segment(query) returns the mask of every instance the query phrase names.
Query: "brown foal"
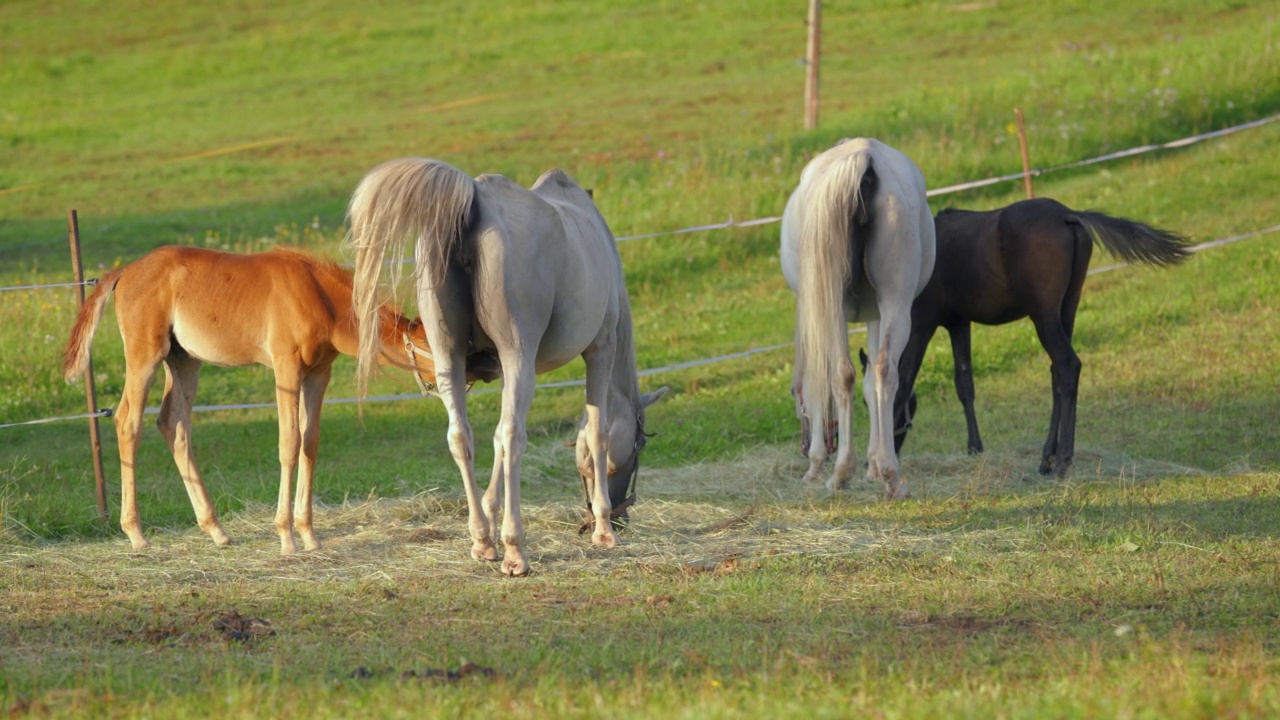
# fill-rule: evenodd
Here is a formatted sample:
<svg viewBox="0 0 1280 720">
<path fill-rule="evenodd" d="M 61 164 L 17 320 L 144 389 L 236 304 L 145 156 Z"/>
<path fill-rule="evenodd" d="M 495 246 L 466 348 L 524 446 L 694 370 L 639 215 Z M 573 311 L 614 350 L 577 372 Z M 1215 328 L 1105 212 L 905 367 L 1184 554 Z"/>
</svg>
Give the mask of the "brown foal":
<svg viewBox="0 0 1280 720">
<path fill-rule="evenodd" d="M 334 361 L 340 354 L 357 355 L 358 333 L 352 306 L 351 274 L 334 264 L 297 251 L 280 249 L 248 255 L 182 246 L 165 246 L 105 275 L 79 312 L 64 354 L 64 377 L 70 382 L 85 372 L 92 340 L 106 303 L 114 291 L 116 315 L 125 350 L 126 381 L 115 419 L 121 462 L 121 526 L 136 550 L 148 548 L 137 513 L 135 461 L 147 398 L 157 367 L 164 364 L 165 386 L 157 424 L 179 468 L 200 527 L 220 546 L 229 543 L 197 468 L 191 444 L 192 409 L 201 365 L 244 366 L 259 363 L 274 368 L 279 419 L 280 486 L 275 524 L 283 554 L 295 553 L 294 528 L 308 551 L 320 547 L 312 526 L 312 488 L 318 444 L 320 411 Z M 378 309 L 379 363 L 415 372 L 423 383 L 435 383 L 435 367 L 420 320 L 408 318 L 386 303 Z M 290 483 L 296 467 L 298 479 L 294 507 L 290 510 Z"/>
</svg>

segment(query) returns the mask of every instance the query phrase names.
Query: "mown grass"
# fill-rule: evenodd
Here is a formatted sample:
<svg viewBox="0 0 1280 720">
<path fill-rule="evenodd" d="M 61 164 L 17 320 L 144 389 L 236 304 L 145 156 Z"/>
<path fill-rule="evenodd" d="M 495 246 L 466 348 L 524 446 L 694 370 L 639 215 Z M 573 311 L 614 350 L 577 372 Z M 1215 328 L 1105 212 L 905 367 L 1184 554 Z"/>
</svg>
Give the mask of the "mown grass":
<svg viewBox="0 0 1280 720">
<path fill-rule="evenodd" d="M 868 485 L 837 497 L 800 485 L 788 348 L 644 379 L 674 392 L 653 409 L 634 522 L 618 552 L 594 552 L 575 535 L 579 486 L 566 448 L 582 399 L 577 389 L 538 393 L 524 480 L 534 577 L 514 583 L 467 559 L 461 492 L 434 401 L 326 407 L 317 487 L 325 551 L 281 560 L 269 521 L 278 475 L 274 410 L 202 412 L 195 425 L 196 454 L 237 545 L 218 551 L 192 526 L 190 506 L 161 440 L 149 428 L 139 460 L 141 511 L 154 550 L 134 555 L 114 525 L 97 522 L 83 422 L 0 429 L 0 692 L 11 715 L 298 716 L 632 716 L 1265 717 L 1275 714 L 1277 518 L 1280 249 L 1274 234 L 1203 252 L 1178 269 L 1121 269 L 1089 278 L 1075 341 L 1084 364 L 1075 475 L 1061 483 L 1034 475 L 1049 410 L 1048 364 L 1028 324 L 975 330 L 974 365 L 986 456 L 966 457 L 945 338 L 936 339 L 920 378 L 921 409 L 903 461 L 916 501 L 883 506 Z M 0 285 L 66 281 L 65 210 L 79 209 L 89 275 L 172 241 L 251 251 L 282 242 L 337 254 L 345 200 L 363 171 L 392 155 L 423 154 L 526 182 L 559 165 L 591 188 L 617 235 L 778 214 L 807 157 L 843 136 L 876 135 L 913 155 L 934 187 L 1016 170 L 1012 107 L 1026 110 L 1034 165 L 1046 167 L 1280 112 L 1275 9 L 1243 3 L 1019 4 L 825 3 L 822 126 L 800 132 L 804 9 L 781 3 L 535 3 L 438 6 L 283 4 L 210 8 L 64 2 L 0 4 Z M 776 263 L 776 225 L 629 241 L 620 245 L 635 314 L 641 368 L 790 342 L 793 306 Z M 1280 130 L 1272 125 L 1208 143 L 1038 178 L 1038 194 L 1179 230 L 1200 242 L 1277 224 Z M 82 412 L 81 388 L 61 382 L 57 360 L 74 307 L 68 290 L 0 294 L 0 423 Z M 270 402 L 268 369 L 205 369 L 199 403 Z M 124 378 L 118 333 L 106 321 L 94 349 L 101 404 L 114 405 Z M 212 622 L 229 610 L 269 620 L 276 635 L 228 641 Z M 935 206 L 994 207 L 1018 198 L 1013 184 L 934 199 Z M 495 394 L 472 396 L 477 438 L 487 437 L 496 416 Z M 464 659 L 494 671 L 453 682 L 417 678 L 428 670 L 457 670 Z M 112 505 L 117 501 L 115 438 L 107 420 L 103 443 Z M 386 375 L 374 393 L 414 393 L 411 379 Z M 351 363 L 341 364 L 329 396 L 351 397 Z"/>
<path fill-rule="evenodd" d="M 154 550 L 139 556 L 101 541 L 6 548 L 9 603 L 22 603 L 22 623 L 5 628 L 8 693 L 50 713 L 140 712 L 171 716 L 252 715 L 267 701 L 278 716 L 378 714 L 476 715 L 500 708 L 520 716 L 621 714 L 674 716 L 878 712 L 890 717 L 1056 714 L 1060 716 L 1266 716 L 1280 701 L 1269 679 L 1275 668 L 1275 476 L 1256 475 L 1225 483 L 1205 478 L 1110 478 L 890 506 L 823 497 L 801 502 L 787 473 L 763 476 L 744 465 L 705 468 L 754 478 L 727 495 L 756 498 L 745 512 L 693 502 L 650 503 L 617 552 L 585 551 L 572 535 L 573 511 L 567 503 L 530 508 L 536 574 L 515 584 L 464 558 L 459 503 L 431 495 L 334 507 L 321 519 L 328 550 L 282 561 L 263 549 L 270 509 L 258 506 L 234 518 L 228 529 L 248 542 L 217 551 L 194 529 L 161 535 Z M 229 641 L 213 622 L 228 610 L 270 622 L 274 635 Z M 453 682 L 422 677 L 466 663 L 492 670 Z M 799 470 L 798 460 L 774 459 L 783 471 Z"/>
</svg>

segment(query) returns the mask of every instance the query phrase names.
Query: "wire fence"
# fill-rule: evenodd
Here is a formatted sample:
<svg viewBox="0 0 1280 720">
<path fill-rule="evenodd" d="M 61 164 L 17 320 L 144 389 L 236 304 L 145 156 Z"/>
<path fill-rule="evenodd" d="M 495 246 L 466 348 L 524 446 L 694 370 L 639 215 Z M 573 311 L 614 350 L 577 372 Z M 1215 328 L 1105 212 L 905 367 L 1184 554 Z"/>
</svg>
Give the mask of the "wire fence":
<svg viewBox="0 0 1280 720">
<path fill-rule="evenodd" d="M 1018 172 L 927 190 L 926 195 L 930 197 L 951 194 L 1021 179 L 1028 175 L 1033 177 L 1148 153 L 1160 150 L 1186 147 L 1208 139 L 1212 139 L 1263 126 L 1280 120 L 1280 113 L 1245 123 L 1157 144 L 1148 144 L 1047 168 L 1032 168 L 1026 173 Z M 676 229 L 617 237 L 615 241 L 620 242 L 725 229 L 755 227 L 781 222 L 781 216 L 773 216 L 736 222 L 731 216 L 725 221 Z M 61 283 L 0 287 L 0 292 L 94 285 L 97 280 L 87 280 L 82 283 Z"/>
<path fill-rule="evenodd" d="M 931 197 L 963 191 L 1021 179 L 1028 175 L 1036 176 L 1139 155 L 1164 149 L 1181 148 L 1203 141 L 1259 127 L 1280 120 L 1279 114 L 1246 123 L 1158 144 L 1148 144 L 1052 167 L 1008 174 L 929 190 L 926 194 Z M 741 359 L 790 347 L 794 344 L 787 342 L 713 357 L 696 359 L 670 365 L 640 370 L 637 375 L 645 377 Z M 732 217 L 725 221 L 671 230 L 617 237 L 618 242 L 735 228 L 755 227 L 780 222 L 781 215 L 736 222 Z M 1190 247 L 1190 252 L 1197 252 L 1280 231 L 1280 224 L 1203 243 Z M 114 410 L 104 409 L 97 412 L 0 424 L 0 429 L 37 425 L 63 421 L 113 416 Z M 329 398 L 323 402 L 327 405 L 350 404 L 362 402 L 391 402 L 420 398 L 420 392 L 371 396 L 363 398 Z M 200 412 L 273 408 L 277 405 L 273 402 L 235 404 L 193 407 L 193 411 Z M 0 287 L 0 292 L 95 285 L 97 279 L 87 281 Z M 538 389 L 577 387 L 586 384 L 582 379 L 537 384 Z M 1127 267 L 1126 262 L 1090 269 L 1091 275 Z M 478 394 L 498 393 L 499 388 L 481 388 L 472 392 Z M 850 329 L 850 334 L 865 332 L 865 325 Z M 147 414 L 155 414 L 159 409 L 147 408 Z"/>
<path fill-rule="evenodd" d="M 727 362 L 792 347 L 794 342 L 785 342 L 712 357 L 695 359 L 669 365 L 639 370 L 637 376 L 646 377 Z M 1266 228 L 1234 235 L 1192 246 L 1188 249 L 1194 253 L 1273 233 L 1280 232 L 1280 224 Z M 423 397 L 420 393 L 372 395 L 365 398 L 328 398 L 323 401 L 325 405 L 406 401 Z M 115 413 L 110 408 L 93 413 L 39 419 L 0 425 L 0 429 L 98 417 L 110 417 Z M 202 406 L 193 406 L 193 412 L 201 412 L 276 408 L 275 402 L 265 402 Z M 536 384 L 537 389 L 563 388 L 585 386 L 585 379 L 568 380 Z M 1089 269 L 1088 276 L 1128 267 L 1126 262 Z M 471 394 L 479 395 L 499 392 L 499 388 L 482 388 L 473 390 Z M 848 331 L 852 335 L 866 332 L 865 325 L 859 325 Z M 149 414 L 158 414 L 158 408 L 148 408 L 145 412 Z"/>
</svg>

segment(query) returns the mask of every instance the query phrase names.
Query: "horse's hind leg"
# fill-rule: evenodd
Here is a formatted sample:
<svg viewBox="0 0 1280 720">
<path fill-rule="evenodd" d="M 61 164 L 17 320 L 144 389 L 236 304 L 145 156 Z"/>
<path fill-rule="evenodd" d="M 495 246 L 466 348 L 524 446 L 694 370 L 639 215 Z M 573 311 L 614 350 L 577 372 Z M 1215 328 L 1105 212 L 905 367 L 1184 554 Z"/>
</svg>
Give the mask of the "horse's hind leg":
<svg viewBox="0 0 1280 720">
<path fill-rule="evenodd" d="M 796 408 L 796 415 L 801 427 L 800 455 L 808 458 L 810 445 L 813 438 L 813 426 L 804 402 L 803 387 L 803 370 L 804 358 L 797 338 L 791 390 Z M 835 453 L 838 448 L 838 424 L 834 419 L 834 408 L 829 404 L 824 412 L 825 421 L 818 423 L 822 427 L 825 453 L 819 461 L 816 469 L 812 468 L 805 476 L 806 481 L 817 482 L 821 465 L 826 456 Z"/>
<path fill-rule="evenodd" d="M 136 466 L 138 443 L 141 436 L 146 401 L 159 359 L 145 358 L 126 345 L 126 377 L 121 399 L 114 416 L 121 466 L 121 507 L 120 526 L 129 539 L 134 550 L 144 550 L 150 546 L 142 533 L 136 495 Z"/>
<path fill-rule="evenodd" d="M 199 527 L 209 535 L 217 545 L 229 545 L 231 540 L 219 523 L 214 505 L 210 499 L 197 467 L 191 440 L 192 407 L 197 390 L 201 361 L 185 356 L 171 355 L 164 360 L 165 384 L 157 425 L 169 448 L 183 481 Z"/>
<path fill-rule="evenodd" d="M 467 341 L 472 320 L 470 304 L 460 307 L 458 297 L 470 297 L 470 292 L 462 289 L 461 280 L 455 276 L 441 290 L 420 289 L 418 298 L 425 330 L 436 361 L 438 392 L 448 417 L 447 440 L 451 455 L 461 474 L 468 506 L 468 527 L 472 542 L 471 555 L 475 560 L 496 561 L 498 557 L 490 522 L 482 503 L 482 498 L 476 482 L 474 466 L 474 435 L 467 416 L 465 370 Z M 505 364 L 502 368 L 504 388 L 508 381 Z M 442 305 L 446 302 L 452 303 L 447 307 Z"/>
<path fill-rule="evenodd" d="M 501 571 L 510 576 L 525 576 L 531 571 L 523 548 L 524 532 L 520 504 L 521 480 L 520 476 L 521 464 L 527 445 L 526 419 L 532 403 L 536 381 L 532 351 L 527 358 L 519 353 L 525 352 L 522 348 L 508 352 L 501 352 L 504 380 L 500 418 L 495 431 L 495 463 L 501 463 L 501 478 L 495 473 L 495 479 L 505 487 L 501 537 L 504 547 Z M 607 514 L 604 526 L 609 529 Z M 608 499 L 606 494 L 605 501 L 607 507 Z"/>
<path fill-rule="evenodd" d="M 1063 378 L 1054 380 L 1061 388 L 1062 401 L 1060 407 L 1056 396 L 1054 416 L 1051 420 L 1051 433 L 1056 429 L 1058 462 L 1056 467 L 1041 467 L 1041 473 L 1054 473 L 1061 477 L 1067 472 L 1073 462 L 1079 379 L 1083 366 L 1072 346 L 1075 319 L 1087 271 L 1092 248 L 1092 239 L 1078 236 L 1070 283 L 1063 300 L 1059 318 L 1065 345 L 1062 364 Z M 1060 363 L 1055 359 L 1055 368 Z"/>
<path fill-rule="evenodd" d="M 315 534 L 313 526 L 313 487 L 319 439 L 319 425 L 324 395 L 331 377 L 331 364 L 314 369 L 303 377 L 301 387 L 302 391 L 300 405 L 301 411 L 299 425 L 301 440 L 301 454 L 299 460 L 297 485 L 294 503 L 294 527 L 302 541 L 305 550 L 318 550 L 321 544 Z"/>
<path fill-rule="evenodd" d="M 1067 332 L 1057 314 L 1052 314 L 1045 317 L 1032 317 L 1040 340 L 1051 360 L 1051 372 L 1053 396 L 1053 405 L 1048 433 L 1039 470 L 1042 475 L 1064 476 L 1073 461 L 1075 410 L 1081 366 L 1081 362 L 1073 349 Z"/>
<path fill-rule="evenodd" d="M 897 458 L 892 446 L 893 420 L 893 401 L 896 395 L 898 371 L 897 358 L 893 358 L 879 321 L 867 322 L 869 361 L 868 369 L 864 374 L 863 382 L 864 400 L 868 409 L 869 437 L 867 455 L 868 466 L 866 480 L 883 484 L 885 499 L 896 499 L 907 496 L 907 489 L 899 483 Z"/>
<path fill-rule="evenodd" d="M 837 430 L 837 447 L 833 473 L 827 484 L 828 489 L 833 491 L 846 489 L 856 469 L 857 458 L 852 439 L 852 405 L 853 389 L 856 378 L 852 363 L 848 356 L 848 349 L 846 345 L 844 358 L 833 386 L 834 408 Z"/>
<path fill-rule="evenodd" d="M 975 411 L 975 392 L 971 359 L 971 324 L 967 322 L 959 322 L 947 328 L 952 348 L 954 367 L 954 382 L 957 396 L 962 405 L 966 418 L 968 437 L 968 453 L 973 454 L 982 453 L 984 449 L 980 436 Z"/>
<path fill-rule="evenodd" d="M 901 479 L 893 438 L 894 426 L 894 404 L 899 384 L 899 369 L 902 352 L 910 332 L 909 304 L 906 309 L 881 309 L 881 320 L 868 322 L 868 347 L 871 361 L 863 383 L 865 400 L 869 411 L 868 479 L 883 483 L 885 500 L 909 498 L 909 491 Z"/>
<path fill-rule="evenodd" d="M 494 447 L 494 463 L 489 484 L 483 497 L 483 505 L 484 515 L 488 528 L 488 537 L 497 538 L 501 536 L 500 519 L 501 515 L 500 511 L 505 488 L 505 478 L 503 469 L 505 456 L 504 445 L 498 433 L 495 432 L 493 443 Z"/>
<path fill-rule="evenodd" d="M 795 404 L 796 415 L 801 427 L 801 435 L 800 452 L 801 456 L 807 456 L 811 437 L 811 429 L 804 405 L 803 398 L 803 360 L 798 339 L 795 343 L 795 358 L 793 364 L 793 374 L 791 390 Z"/>
</svg>

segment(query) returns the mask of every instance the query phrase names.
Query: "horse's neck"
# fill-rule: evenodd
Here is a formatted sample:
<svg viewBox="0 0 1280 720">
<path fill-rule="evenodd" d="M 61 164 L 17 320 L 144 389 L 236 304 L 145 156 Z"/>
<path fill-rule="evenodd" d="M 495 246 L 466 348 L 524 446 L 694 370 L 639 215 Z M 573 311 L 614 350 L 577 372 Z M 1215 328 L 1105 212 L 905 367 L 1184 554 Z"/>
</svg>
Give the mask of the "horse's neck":
<svg viewBox="0 0 1280 720">
<path fill-rule="evenodd" d="M 615 404 L 612 400 L 625 400 L 634 408 L 639 409 L 640 399 L 631 313 L 626 294 L 623 290 L 616 334 L 615 353 L 611 383 L 611 406 Z"/>
<path fill-rule="evenodd" d="M 339 352 L 352 356 L 357 355 L 359 341 L 357 320 L 355 316 L 350 275 L 333 268 L 321 268 L 314 273 L 334 307 L 335 320 L 331 342 Z M 410 321 L 389 305 L 383 305 L 378 309 L 379 337 L 384 347 L 400 347 L 403 343 L 402 337 Z"/>
<path fill-rule="evenodd" d="M 405 349 L 407 339 L 409 335 L 409 319 L 389 305 L 383 305 L 378 311 L 379 333 L 381 344 L 378 362 L 383 365 L 387 365 L 403 369 L 411 369 L 410 360 Z M 418 339 L 423 345 L 425 350 L 425 339 Z"/>
</svg>

